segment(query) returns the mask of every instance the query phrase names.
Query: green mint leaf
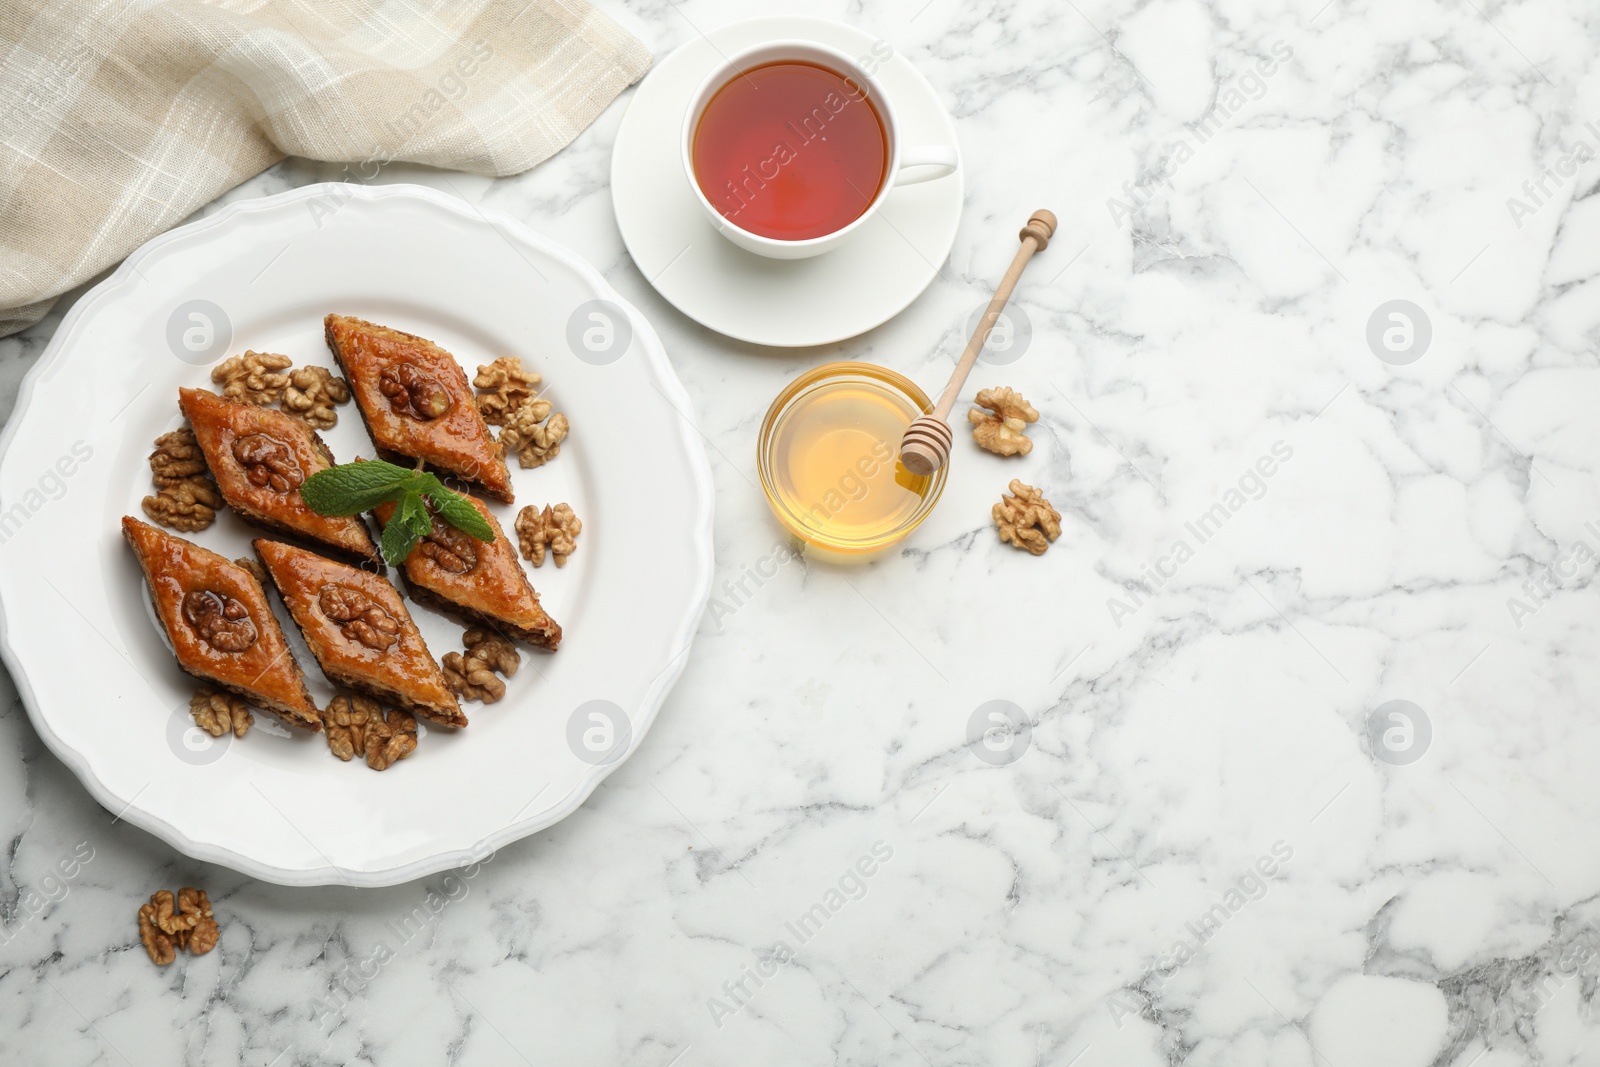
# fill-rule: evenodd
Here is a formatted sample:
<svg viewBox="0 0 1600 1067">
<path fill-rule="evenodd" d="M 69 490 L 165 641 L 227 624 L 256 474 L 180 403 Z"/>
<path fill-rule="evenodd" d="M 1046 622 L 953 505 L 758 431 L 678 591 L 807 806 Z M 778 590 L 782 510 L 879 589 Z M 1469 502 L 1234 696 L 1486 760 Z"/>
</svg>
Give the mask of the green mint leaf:
<svg viewBox="0 0 1600 1067">
<path fill-rule="evenodd" d="M 493 528 L 478 510 L 467 498 L 441 486 L 436 489 L 431 487 L 423 491 L 441 520 L 483 542 L 492 542 L 494 538 Z"/>
<path fill-rule="evenodd" d="M 433 474 L 425 472 L 419 475 L 416 487 L 429 501 L 440 519 L 480 541 L 491 543 L 494 539 L 494 530 L 473 504 L 463 495 L 449 489 Z"/>
<path fill-rule="evenodd" d="M 391 523 L 384 528 L 380 546 L 380 550 L 385 561 L 392 566 L 401 566 L 409 556 L 420 539 L 420 535 L 408 529 L 403 523 Z"/>
<path fill-rule="evenodd" d="M 451 492 L 436 475 L 427 471 L 414 471 L 415 479 L 411 486 L 417 492 L 430 497 L 436 494 L 442 495 Z"/>
<path fill-rule="evenodd" d="M 329 468 L 311 475 L 300 487 L 301 497 L 311 510 L 325 516 L 349 516 L 369 510 L 382 503 L 396 500 L 417 472 L 382 461 L 359 461 Z"/>
<path fill-rule="evenodd" d="M 421 496 L 413 492 L 403 490 L 388 523 L 384 527 L 380 547 L 384 558 L 391 565 L 398 566 L 402 564 L 418 543 L 432 529 L 432 519 Z"/>
<path fill-rule="evenodd" d="M 433 517 L 424 498 L 417 494 L 407 494 L 397 512 L 400 521 L 406 523 L 408 530 L 420 537 L 426 537 L 433 528 Z"/>
<path fill-rule="evenodd" d="M 385 503 L 394 503 L 395 509 L 384 529 L 381 547 L 385 560 L 398 566 L 431 529 L 433 515 L 482 542 L 494 541 L 494 529 L 466 497 L 447 488 L 436 475 L 378 460 L 364 460 L 332 467 L 312 475 L 301 486 L 302 498 L 315 513 L 332 516 L 347 516 L 369 511 Z"/>
</svg>

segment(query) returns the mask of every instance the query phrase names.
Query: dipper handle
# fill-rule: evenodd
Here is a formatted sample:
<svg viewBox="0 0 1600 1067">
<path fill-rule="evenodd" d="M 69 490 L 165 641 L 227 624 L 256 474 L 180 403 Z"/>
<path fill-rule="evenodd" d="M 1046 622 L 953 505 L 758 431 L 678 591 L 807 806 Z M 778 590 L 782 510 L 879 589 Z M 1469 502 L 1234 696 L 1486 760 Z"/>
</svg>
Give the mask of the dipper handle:
<svg viewBox="0 0 1600 1067">
<path fill-rule="evenodd" d="M 933 473 L 948 460 L 953 436 L 947 420 L 954 403 L 991 331 L 1026 266 L 1036 252 L 1044 249 L 1055 232 L 1057 220 L 1051 211 L 1041 209 L 1033 213 L 1019 233 L 1021 246 L 998 286 L 982 318 L 974 331 L 933 411 L 918 418 L 908 428 L 902 440 L 900 456 L 902 463 L 914 474 L 925 476 Z"/>
</svg>

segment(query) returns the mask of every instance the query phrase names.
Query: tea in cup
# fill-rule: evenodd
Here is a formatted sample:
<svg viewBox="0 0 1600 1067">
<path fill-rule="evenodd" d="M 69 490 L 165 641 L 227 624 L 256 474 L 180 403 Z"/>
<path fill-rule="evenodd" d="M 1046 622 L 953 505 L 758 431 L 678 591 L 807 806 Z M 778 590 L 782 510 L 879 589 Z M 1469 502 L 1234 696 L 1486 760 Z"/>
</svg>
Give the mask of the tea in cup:
<svg viewBox="0 0 1600 1067">
<path fill-rule="evenodd" d="M 743 249 L 777 259 L 807 258 L 832 249 L 865 224 L 894 187 L 945 177 L 957 170 L 958 158 L 954 148 L 936 145 L 902 146 L 892 103 L 863 64 L 831 48 L 810 42 L 780 41 L 756 46 L 731 56 L 707 77 L 692 98 L 683 129 L 683 166 L 697 198 L 719 232 Z"/>
</svg>

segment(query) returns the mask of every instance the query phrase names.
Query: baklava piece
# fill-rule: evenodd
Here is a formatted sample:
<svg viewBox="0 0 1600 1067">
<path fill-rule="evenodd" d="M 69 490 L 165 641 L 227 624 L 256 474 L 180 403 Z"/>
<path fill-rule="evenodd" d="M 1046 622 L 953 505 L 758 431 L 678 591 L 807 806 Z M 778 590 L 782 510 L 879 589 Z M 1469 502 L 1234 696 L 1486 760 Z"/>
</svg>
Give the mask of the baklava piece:
<svg viewBox="0 0 1600 1067">
<path fill-rule="evenodd" d="M 478 406 L 464 370 L 451 353 L 424 339 L 355 318 L 330 314 L 325 319 L 325 336 L 330 349 L 343 372 L 381 457 L 395 463 L 419 460 L 442 474 L 452 475 L 479 487 L 484 494 L 509 504 L 513 498 L 507 466 Z"/>
<path fill-rule="evenodd" d="M 253 542 L 257 554 L 329 681 L 382 702 L 448 726 L 464 726 L 468 721 L 396 590 L 382 577 L 293 546 L 260 538 Z"/>
<path fill-rule="evenodd" d="M 382 564 L 367 524 L 358 516 L 327 517 L 310 510 L 298 491 L 308 477 L 334 464 L 331 455 L 314 430 L 304 422 L 284 412 L 233 401 L 206 390 L 179 389 L 180 406 L 188 419 L 217 487 L 229 506 L 249 523 L 270 532 L 304 537 L 355 561 Z"/>
<path fill-rule="evenodd" d="M 305 679 L 288 646 L 261 585 L 248 571 L 222 556 L 131 517 L 122 518 L 123 534 L 139 559 L 157 615 L 182 669 L 192 676 L 282 716 L 288 723 L 314 731 L 321 730 L 321 717 L 306 688 Z"/>
<path fill-rule="evenodd" d="M 516 548 L 484 503 L 470 496 L 465 498 L 480 512 L 496 535 L 492 542 L 482 542 L 434 517 L 431 531 L 416 545 L 401 568 L 409 595 L 417 602 L 461 619 L 469 625 L 486 627 L 543 649 L 555 650 L 561 638 L 561 627 L 545 612 L 518 559 Z M 387 503 L 376 510 L 380 523 L 387 523 L 395 507 Z"/>
</svg>

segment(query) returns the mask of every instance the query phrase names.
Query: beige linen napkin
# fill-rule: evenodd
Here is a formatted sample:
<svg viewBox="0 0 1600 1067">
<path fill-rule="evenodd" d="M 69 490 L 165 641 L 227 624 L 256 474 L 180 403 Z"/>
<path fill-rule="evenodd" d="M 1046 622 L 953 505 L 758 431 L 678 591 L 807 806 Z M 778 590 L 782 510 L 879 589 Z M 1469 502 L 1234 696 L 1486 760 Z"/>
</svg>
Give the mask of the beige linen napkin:
<svg viewBox="0 0 1600 1067">
<path fill-rule="evenodd" d="M 372 178 L 381 162 L 403 160 L 497 176 L 520 173 L 566 145 L 651 64 L 646 48 L 582 0 L 0 0 L 0 337 L 42 318 L 58 295 L 98 273 L 222 193 L 288 155 L 352 163 L 350 179 Z"/>
</svg>

